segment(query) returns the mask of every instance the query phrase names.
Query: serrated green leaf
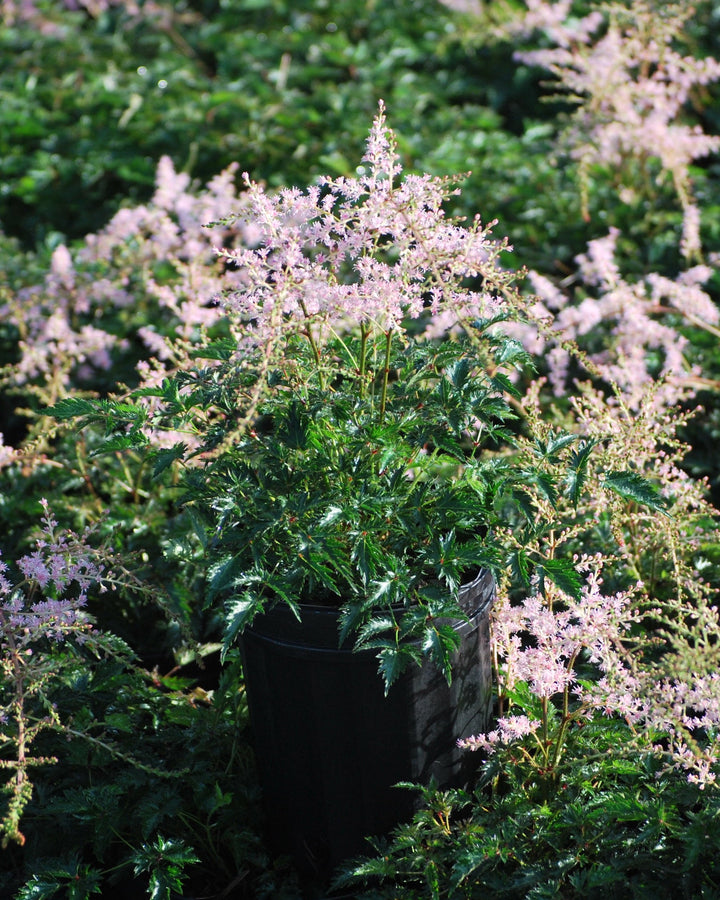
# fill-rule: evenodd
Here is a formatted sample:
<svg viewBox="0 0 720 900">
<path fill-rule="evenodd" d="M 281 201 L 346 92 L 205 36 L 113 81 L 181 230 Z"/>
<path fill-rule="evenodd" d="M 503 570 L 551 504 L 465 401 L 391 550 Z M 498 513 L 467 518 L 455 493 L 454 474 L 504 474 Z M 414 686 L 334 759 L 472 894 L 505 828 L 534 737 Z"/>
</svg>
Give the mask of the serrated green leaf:
<svg viewBox="0 0 720 900">
<path fill-rule="evenodd" d="M 93 458 L 108 453 L 121 452 L 127 450 L 138 449 L 147 446 L 150 442 L 147 436 L 138 431 L 134 431 L 129 434 L 115 434 L 105 439 L 92 453 Z"/>
<path fill-rule="evenodd" d="M 380 555 L 380 551 L 373 537 L 365 532 L 363 532 L 358 535 L 353 544 L 352 555 L 352 559 L 359 571 L 363 583 L 366 587 L 375 576 L 377 571 L 375 563 Z"/>
<path fill-rule="evenodd" d="M 374 646 L 381 646 L 377 642 L 378 637 L 382 636 L 383 642 L 387 642 L 389 634 L 394 632 L 396 627 L 396 623 L 392 616 L 388 614 L 386 615 L 377 615 L 364 625 L 357 635 L 356 644 L 358 648 L 370 646 L 372 641 Z"/>
<path fill-rule="evenodd" d="M 191 358 L 224 361 L 229 360 L 233 354 L 237 352 L 237 343 L 229 339 L 219 339 L 199 349 L 191 351 Z"/>
<path fill-rule="evenodd" d="M 440 896 L 441 882 L 437 864 L 434 860 L 430 860 L 427 865 L 425 872 L 426 884 L 430 891 L 430 897 L 434 900 L 440 900 Z"/>
<path fill-rule="evenodd" d="M 101 894 L 101 876 L 98 871 L 88 866 L 78 866 L 77 861 L 64 866 L 58 866 L 50 868 L 45 873 L 33 876 L 20 890 L 15 896 L 15 900 L 50 900 L 58 897 L 59 892 L 64 892 L 64 896 L 71 900 L 87 900 L 92 894 Z"/>
<path fill-rule="evenodd" d="M 128 714 L 119 712 L 106 714 L 104 718 L 104 725 L 109 728 L 123 732 L 132 733 L 135 727 L 132 719 Z"/>
<path fill-rule="evenodd" d="M 44 409 L 43 413 L 59 419 L 67 419 L 82 416 L 97 415 L 99 411 L 97 401 L 73 397 L 60 399 L 54 406 Z"/>
<path fill-rule="evenodd" d="M 441 670 L 450 685 L 452 676 L 451 665 L 451 660 L 460 643 L 459 633 L 449 624 L 439 624 L 434 622 L 424 630 L 423 650 Z"/>
<path fill-rule="evenodd" d="M 466 385 L 472 366 L 471 361 L 465 356 L 459 359 L 448 368 L 445 373 L 447 378 L 456 390 L 461 390 Z"/>
<path fill-rule="evenodd" d="M 383 679 L 385 687 L 385 695 L 387 696 L 392 685 L 400 676 L 407 667 L 411 660 L 409 656 L 403 653 L 400 647 L 395 646 L 382 649 L 378 655 L 379 664 L 378 669 L 379 673 Z"/>
<path fill-rule="evenodd" d="M 667 501 L 660 493 L 657 487 L 641 474 L 631 471 L 612 471 L 605 475 L 603 481 L 604 486 L 626 499 L 631 500 L 667 515 Z"/>
<path fill-rule="evenodd" d="M 212 600 L 219 594 L 236 586 L 237 582 L 237 578 L 241 571 L 241 563 L 239 559 L 231 554 L 227 554 L 211 565 L 208 569 L 209 582 L 208 593 L 208 598 Z"/>
<path fill-rule="evenodd" d="M 247 592 L 242 595 L 228 601 L 225 606 L 224 627 L 224 639 L 223 644 L 226 649 L 252 620 L 254 616 L 262 607 L 261 603 L 256 595 Z"/>
<path fill-rule="evenodd" d="M 334 557 L 324 552 L 317 552 L 308 546 L 304 546 L 300 555 L 303 567 L 310 571 L 327 590 L 337 595 L 340 593 L 338 585 L 335 578 L 335 573 L 328 563 L 332 563 Z"/>
<path fill-rule="evenodd" d="M 196 854 L 180 840 L 167 840 L 159 835 L 153 844 L 143 844 L 140 850 L 133 853 L 134 873 L 138 875 L 145 872 L 149 874 L 149 900 L 171 900 L 172 893 L 181 893 L 183 882 L 186 878 L 183 871 L 186 866 L 200 861 Z"/>
<path fill-rule="evenodd" d="M 496 359 L 499 364 L 508 364 L 525 367 L 532 364 L 531 356 L 521 342 L 515 339 L 505 337 L 496 354 Z"/>
<path fill-rule="evenodd" d="M 168 448 L 163 448 L 153 453 L 154 464 L 153 467 L 153 477 L 157 478 L 161 474 L 173 464 L 177 460 L 182 459 L 187 449 L 186 443 L 180 443 Z"/>
<path fill-rule="evenodd" d="M 504 689 L 504 696 L 513 704 L 519 708 L 532 719 L 542 720 L 544 716 L 552 712 L 549 706 L 546 712 L 542 699 L 532 692 L 527 682 L 518 679 L 512 686 L 506 686 Z"/>
<path fill-rule="evenodd" d="M 288 410 L 286 415 L 277 431 L 278 437 L 286 446 L 292 449 L 302 450 L 306 448 L 308 443 L 308 418 L 306 413 L 297 402 L 293 402 Z"/>
<path fill-rule="evenodd" d="M 570 469 L 567 479 L 568 497 L 576 508 L 582 494 L 588 475 L 588 466 L 591 452 L 599 442 L 598 440 L 587 440 L 582 443 L 579 449 L 572 451 L 570 459 Z"/>
<path fill-rule="evenodd" d="M 570 559 L 546 559 L 537 567 L 541 578 L 545 575 L 562 591 L 578 601 L 581 599 L 583 582 Z"/>
<path fill-rule="evenodd" d="M 551 432 L 544 447 L 542 449 L 544 454 L 547 458 L 556 459 L 559 451 L 570 445 L 578 440 L 578 436 L 573 434 L 566 433 L 562 433 L 555 434 Z"/>
<path fill-rule="evenodd" d="M 525 586 L 529 585 L 530 579 L 529 561 L 524 550 L 519 549 L 510 556 L 510 562 L 511 570 L 515 579 L 519 581 Z"/>
<path fill-rule="evenodd" d="M 339 615 L 340 627 L 338 645 L 342 647 L 350 635 L 358 630 L 359 626 L 363 619 L 366 608 L 360 601 L 348 604 L 342 608 Z"/>
<path fill-rule="evenodd" d="M 55 879 L 36 875 L 31 877 L 30 881 L 25 884 L 16 895 L 16 900 L 50 900 L 56 896 L 61 887 L 61 883 Z"/>
<path fill-rule="evenodd" d="M 557 503 L 558 493 L 557 489 L 552 479 L 543 473 L 538 472 L 527 473 L 526 478 L 527 483 L 534 483 L 540 492 L 555 509 Z"/>
<path fill-rule="evenodd" d="M 507 394 L 515 398 L 520 398 L 521 394 L 516 384 L 512 382 L 508 376 L 501 372 L 497 372 L 490 380 L 491 387 L 496 391 Z M 510 411 L 506 410 L 506 416 Z"/>
</svg>

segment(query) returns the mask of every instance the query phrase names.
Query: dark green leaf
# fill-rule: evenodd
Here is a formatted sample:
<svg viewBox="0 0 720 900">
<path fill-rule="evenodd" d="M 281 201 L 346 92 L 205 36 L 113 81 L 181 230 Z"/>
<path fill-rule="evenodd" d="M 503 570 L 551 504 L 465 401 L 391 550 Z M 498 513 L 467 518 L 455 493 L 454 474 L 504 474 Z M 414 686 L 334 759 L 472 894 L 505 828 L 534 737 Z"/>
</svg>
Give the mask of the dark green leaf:
<svg viewBox="0 0 720 900">
<path fill-rule="evenodd" d="M 278 436 L 287 447 L 294 449 L 302 450 L 307 446 L 308 438 L 308 421 L 307 414 L 303 411 L 298 403 L 294 402 L 290 406 L 284 419 L 278 429 Z"/>
<path fill-rule="evenodd" d="M 172 465 L 175 461 L 183 458 L 188 446 L 182 442 L 169 448 L 163 448 L 155 452 L 152 456 L 154 460 L 153 471 L 153 476 L 157 477 Z"/>
<path fill-rule="evenodd" d="M 545 559 L 537 568 L 541 578 L 546 575 L 559 589 L 576 600 L 580 600 L 581 596 L 583 583 L 571 560 L 565 559 Z"/>
<path fill-rule="evenodd" d="M 631 471 L 613 471 L 605 475 L 603 481 L 604 486 L 623 497 L 641 504 L 667 515 L 668 502 L 660 493 L 657 487 L 641 474 Z"/>
<path fill-rule="evenodd" d="M 412 657 L 403 652 L 403 648 L 396 646 L 390 646 L 382 649 L 378 654 L 379 665 L 378 670 L 383 679 L 385 686 L 385 694 L 387 695 L 391 686 L 408 666 L 412 660 Z"/>
<path fill-rule="evenodd" d="M 148 437 L 139 431 L 135 431 L 128 434 L 116 434 L 112 435 L 103 441 L 97 448 L 93 450 L 92 456 L 98 456 L 109 453 L 121 452 L 127 450 L 135 450 L 147 446 L 150 442 Z"/>
<path fill-rule="evenodd" d="M 262 601 L 255 595 L 247 591 L 246 593 L 228 601 L 225 606 L 223 645 L 225 653 L 236 638 L 252 620 L 255 614 L 262 609 Z"/>
<path fill-rule="evenodd" d="M 589 459 L 592 451 L 599 441 L 595 440 L 583 441 L 579 449 L 572 452 L 570 459 L 570 470 L 567 477 L 568 497 L 576 508 L 587 480 Z"/>
<path fill-rule="evenodd" d="M 449 684 L 452 678 L 451 660 L 460 643 L 460 637 L 457 631 L 450 624 L 439 624 L 435 622 L 427 626 L 424 632 L 423 650 L 442 671 Z"/>
<path fill-rule="evenodd" d="M 59 419 L 65 419 L 74 418 L 80 416 L 86 416 L 97 415 L 99 411 L 97 401 L 90 400 L 74 397 L 60 399 L 54 406 L 43 410 L 44 414 L 53 416 Z"/>
</svg>

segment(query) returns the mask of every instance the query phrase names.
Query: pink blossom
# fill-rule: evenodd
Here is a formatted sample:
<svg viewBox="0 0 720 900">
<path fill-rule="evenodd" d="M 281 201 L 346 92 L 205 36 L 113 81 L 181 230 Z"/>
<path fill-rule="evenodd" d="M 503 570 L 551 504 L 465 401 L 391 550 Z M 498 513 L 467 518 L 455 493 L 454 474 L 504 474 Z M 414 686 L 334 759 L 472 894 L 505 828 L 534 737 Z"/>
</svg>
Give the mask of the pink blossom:
<svg viewBox="0 0 720 900">
<path fill-rule="evenodd" d="M 16 462 L 19 457 L 18 451 L 12 447 L 9 446 L 4 443 L 4 435 L 0 432 L 0 470 Z"/>
<path fill-rule="evenodd" d="M 714 671 L 661 676 L 629 651 L 632 635 L 642 625 L 644 616 L 637 608 L 634 591 L 604 593 L 600 557 L 583 558 L 576 562 L 587 578 L 580 601 L 561 596 L 556 589 L 552 606 L 536 594 L 514 604 L 501 594 L 492 613 L 492 641 L 497 660 L 500 695 L 507 699 L 516 696 L 515 686 L 522 681 L 543 704 L 570 693 L 576 700 L 570 717 L 586 718 L 596 714 L 621 718 L 630 725 L 637 739 L 632 748 L 665 756 L 670 764 L 687 772 L 689 780 L 703 787 L 715 782 L 720 755 L 720 741 L 712 737 L 720 732 L 720 674 Z M 523 739 L 541 726 L 517 711 L 519 704 L 511 702 L 510 712 L 499 719 L 495 730 L 460 741 L 460 746 L 492 753 L 502 745 Z M 695 615 L 702 613 L 702 630 L 713 635 L 720 633 L 719 609 L 700 603 Z M 594 666 L 597 677 L 580 679 L 575 667 L 581 653 L 585 664 Z M 653 744 L 641 739 L 643 735 L 663 735 L 664 744 Z"/>
<path fill-rule="evenodd" d="M 499 718 L 497 722 L 497 728 L 483 734 L 474 735 L 457 741 L 458 746 L 463 749 L 474 750 L 481 750 L 490 755 L 495 752 L 502 745 L 506 745 L 536 733 L 542 724 L 539 720 L 531 720 L 525 715 L 513 715 Z"/>
<path fill-rule="evenodd" d="M 18 566 L 27 579 L 36 582 L 42 590 L 49 584 L 51 577 L 43 556 L 39 550 L 24 556 L 18 560 Z"/>
<path fill-rule="evenodd" d="M 703 134 L 701 126 L 684 121 L 692 91 L 720 78 L 720 62 L 711 58 L 700 59 L 680 53 L 687 22 L 695 13 L 692 6 L 672 5 L 661 17 L 651 2 L 637 0 L 627 12 L 608 2 L 584 17 L 576 17 L 570 1 L 527 0 L 527 12 L 507 29 L 512 36 L 527 36 L 539 29 L 557 46 L 518 52 L 517 57 L 525 63 L 542 66 L 551 71 L 577 108 L 562 136 L 562 144 L 579 165 L 581 177 L 587 181 L 587 174 L 593 165 L 608 167 L 621 176 L 629 158 L 658 161 L 661 172 L 668 174 L 683 211 L 683 229 L 679 248 L 689 260 L 700 254 L 699 210 L 692 197 L 689 169 L 692 162 L 720 150 L 720 136 Z M 620 178 L 620 191 L 627 199 L 628 189 Z"/>
<path fill-rule="evenodd" d="M 42 500 L 43 511 L 41 532 L 35 543 L 35 549 L 16 560 L 16 566 L 25 578 L 25 583 L 13 586 L 7 576 L 8 568 L 5 562 L 0 562 L 0 651 L 31 652 L 33 643 L 44 637 L 59 641 L 85 634 L 90 629 L 90 622 L 84 610 L 88 591 L 92 584 L 100 583 L 104 569 L 87 543 L 87 534 L 80 536 L 60 530 L 47 502 Z"/>
<path fill-rule="evenodd" d="M 100 233 L 87 236 L 84 246 L 74 251 L 62 246 L 55 249 L 44 282 L 20 290 L 3 305 L 2 315 L 19 329 L 20 361 L 6 373 L 9 384 L 38 391 L 48 406 L 96 371 L 109 368 L 117 351 L 126 350 L 133 335 L 118 335 L 116 310 L 146 307 L 142 317 L 152 322 L 158 336 L 158 343 L 146 332 L 142 333 L 150 344 L 147 355 L 163 346 L 167 367 L 182 365 L 188 355 L 188 340 L 197 343 L 222 314 L 214 299 L 219 292 L 237 284 L 237 273 L 224 272 L 213 251 L 213 241 L 238 239 L 239 229 L 229 224 L 203 228 L 208 219 L 221 217 L 237 199 L 233 165 L 213 179 L 204 190 L 193 186 L 186 174 L 176 173 L 170 158 L 163 158 L 158 165 L 156 193 L 151 203 L 120 210 Z M 6 452 L 0 454 L 1 465 L 12 457 Z M 160 268 L 164 277 L 160 284 L 156 274 Z"/>
<path fill-rule="evenodd" d="M 435 335 L 439 327 L 450 330 L 473 318 L 502 310 L 514 316 L 523 304 L 512 286 L 513 277 L 499 266 L 499 254 L 510 249 L 506 242 L 494 241 L 479 219 L 467 228 L 446 217 L 443 207 L 449 188 L 443 179 L 402 174 L 392 132 L 387 128 L 382 103 L 369 137 L 358 178 L 323 179 L 306 190 L 284 189 L 272 195 L 246 177 L 246 205 L 235 218 L 242 225 L 252 223 L 261 237 L 257 245 L 219 248 L 219 256 L 233 263 L 240 275 L 238 288 L 218 298 L 234 329 L 240 346 L 245 350 L 249 342 L 265 346 L 312 327 L 318 339 L 334 330 L 363 325 L 381 333 L 394 330 L 405 318 L 431 314 L 430 327 Z M 463 286 L 464 280 L 482 278 L 488 290 L 479 293 Z"/>
<path fill-rule="evenodd" d="M 534 272 L 530 273 L 532 284 L 540 292 L 541 306 L 528 308 L 537 325 L 531 322 L 509 326 L 530 352 L 542 353 L 549 367 L 549 378 L 556 395 L 568 391 L 567 375 L 570 356 L 565 346 L 569 340 L 584 347 L 583 338 L 602 328 L 606 335 L 600 349 L 588 353 L 587 358 L 592 364 L 592 372 L 617 386 L 622 392 L 624 401 L 632 410 L 637 410 L 647 388 L 657 382 L 657 358 L 661 360 L 662 385 L 656 397 L 669 407 L 691 396 L 694 374 L 685 357 L 688 342 L 668 316 L 684 316 L 689 323 L 709 329 L 720 322 L 717 305 L 701 285 L 711 277 L 713 270 L 707 265 L 692 266 L 674 279 L 652 273 L 637 281 L 626 280 L 621 274 L 614 253 L 618 232 L 612 228 L 608 234 L 589 243 L 587 252 L 577 257 L 578 273 L 574 295 L 566 295 L 546 277 Z"/>
</svg>

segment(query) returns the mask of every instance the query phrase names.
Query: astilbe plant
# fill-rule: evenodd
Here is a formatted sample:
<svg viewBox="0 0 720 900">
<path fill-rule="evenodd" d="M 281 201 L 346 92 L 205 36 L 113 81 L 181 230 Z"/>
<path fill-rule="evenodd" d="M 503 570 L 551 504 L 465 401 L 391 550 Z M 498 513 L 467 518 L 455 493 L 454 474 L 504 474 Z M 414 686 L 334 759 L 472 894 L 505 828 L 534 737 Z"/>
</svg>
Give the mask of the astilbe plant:
<svg viewBox="0 0 720 900">
<path fill-rule="evenodd" d="M 34 768 L 67 763 L 57 751 L 71 741 L 83 742 L 90 751 L 153 780 L 166 781 L 184 773 L 163 761 L 157 766 L 145 747 L 128 747 L 122 733 L 129 730 L 133 700 L 114 694 L 112 704 L 103 696 L 102 675 L 92 682 L 104 665 L 115 672 L 116 680 L 125 677 L 139 694 L 145 691 L 145 701 L 158 703 L 158 723 L 174 704 L 156 677 L 149 690 L 150 675 L 134 665 L 134 655 L 124 640 L 98 627 L 88 609 L 88 599 L 130 585 L 142 589 L 133 573 L 124 568 L 123 561 L 103 546 L 98 547 L 90 529 L 81 534 L 60 527 L 46 499 L 42 499 L 42 513 L 33 549 L 14 560 L 0 561 L 0 768 L 11 775 L 2 787 L 4 798 L 0 828 L 3 849 L 11 842 L 26 844 L 20 821 L 33 796 Z M 74 686 L 91 697 L 96 709 L 79 711 L 77 702 L 60 695 Z M 66 740 L 57 742 L 47 737 L 50 731 Z M 49 753 L 35 750 L 38 745 L 55 748 Z M 77 683 L 78 672 L 84 674 L 84 687 Z"/>
<path fill-rule="evenodd" d="M 696 12 L 691 4 L 655 2 L 651 0 L 628 3 L 605 2 L 585 16 L 573 16 L 571 0 L 527 0 L 528 13 L 510 30 L 527 36 L 538 28 L 557 46 L 545 49 L 518 51 L 517 59 L 550 70 L 567 99 L 577 105 L 560 140 L 578 166 L 583 193 L 583 212 L 588 217 L 588 185 L 593 168 L 610 169 L 621 179 L 618 188 L 622 200 L 634 206 L 646 202 L 646 194 L 653 195 L 652 181 L 669 177 L 683 212 L 682 255 L 691 260 L 701 256 L 700 211 L 692 191 L 690 165 L 720 149 L 720 137 L 705 134 L 699 124 L 693 124 L 688 112 L 697 93 L 720 77 L 720 62 L 711 58 L 698 58 L 682 51 L 687 23 Z"/>
<path fill-rule="evenodd" d="M 8 576 L 8 563 L 0 562 L 0 650 L 3 680 L 0 707 L 1 768 L 12 773 L 3 790 L 10 797 L 1 822 L 4 847 L 10 839 L 23 844 L 24 838 L 19 828 L 21 815 L 32 794 L 29 770 L 34 766 L 52 763 L 58 760 L 32 755 L 32 745 L 41 731 L 59 725 L 56 713 L 46 696 L 47 685 L 56 672 L 58 657 L 49 649 L 54 644 L 93 642 L 92 623 L 84 609 L 89 588 L 103 579 L 103 571 L 95 554 L 82 537 L 60 532 L 47 503 L 43 501 L 42 534 L 37 540 L 35 550 L 19 558 L 16 564 L 23 580 L 13 585 Z"/>
<path fill-rule="evenodd" d="M 510 529 L 496 531 L 497 542 L 514 549 L 516 567 L 539 549 L 544 557 L 584 553 L 589 546 L 601 552 L 604 577 L 611 587 L 604 601 L 599 570 L 586 581 L 584 607 L 607 605 L 609 615 L 622 597 L 610 657 L 590 659 L 604 671 L 601 683 L 608 692 L 605 699 L 589 691 L 592 710 L 626 712 L 633 726 L 662 736 L 665 752 L 703 782 L 712 782 L 717 761 L 717 673 L 720 633 L 715 584 L 707 577 L 706 553 L 716 540 L 717 512 L 707 500 L 707 485 L 689 475 L 682 466 L 690 448 L 678 434 L 693 413 L 666 406 L 661 383 L 647 386 L 635 409 L 625 402 L 620 391 L 610 395 L 585 382 L 570 400 L 570 412 L 558 419 L 585 442 L 573 447 L 575 476 L 586 482 L 579 512 L 568 529 L 566 505 L 578 496 L 574 489 L 550 503 L 531 484 L 527 487 L 548 526 L 546 530 Z M 546 619 L 556 620 L 550 589 L 544 591 L 545 607 L 537 594 L 520 607 L 498 605 L 496 611 L 502 621 L 495 647 L 509 658 L 526 640 L 528 657 L 552 672 L 560 659 L 577 686 L 581 676 L 574 666 L 582 662 L 583 678 L 590 643 L 578 644 L 574 650 L 560 653 L 557 645 L 541 647 L 539 636 Z M 540 379 L 523 400 L 533 439 L 520 439 L 520 454 L 559 453 L 563 448 L 542 400 Z M 602 491 L 596 475 L 582 465 L 580 457 L 594 444 L 599 472 L 612 473 L 630 459 L 633 470 L 620 476 L 616 493 Z M 643 506 L 643 477 L 652 478 L 663 495 L 666 509 L 660 514 Z M 523 695 L 538 712 L 537 698 L 548 700 L 548 695 L 531 688 Z M 560 606 L 564 618 L 572 607 L 575 625 L 581 620 L 579 609 L 563 600 Z M 552 691 L 567 714 L 569 693 L 564 689 Z M 687 704 L 687 714 L 679 714 L 680 697 L 692 694 L 694 706 Z M 507 622 L 515 622 L 513 636 L 507 630 Z M 583 640 L 594 640 L 590 626 Z M 606 641 L 601 627 L 594 637 Z M 618 493 L 631 502 L 619 502 Z M 538 612 L 537 622 L 529 613 Z"/>
<path fill-rule="evenodd" d="M 4 366 L 0 373 L 4 390 L 17 401 L 20 411 L 29 418 L 30 438 L 37 437 L 36 452 L 45 448 L 48 421 L 38 417 L 38 406 L 48 406 L 65 397 L 86 393 L 105 380 L 123 378 L 132 383 L 157 384 L 169 371 L 189 365 L 189 348 L 217 323 L 220 315 L 212 300 L 221 288 L 232 284 L 234 276 L 214 261 L 213 244 L 230 236 L 222 230 L 203 229 L 202 224 L 237 202 L 234 165 L 218 175 L 202 190 L 192 185 L 189 175 L 176 172 L 170 159 L 164 156 L 157 168 L 155 196 L 146 204 L 120 209 L 101 232 L 87 236 L 83 245 L 73 251 L 61 244 L 54 250 L 44 283 L 9 286 L 0 312 L 3 322 L 17 334 L 18 359 Z M 4 449 L 3 460 L 10 459 L 11 448 Z M 252 232 L 247 232 L 246 241 L 252 243 Z"/>
<path fill-rule="evenodd" d="M 717 671 L 661 677 L 651 660 L 643 661 L 642 644 L 648 652 L 652 642 L 642 638 L 639 627 L 644 618 L 631 591 L 610 595 L 603 590 L 598 559 L 584 562 L 594 568 L 579 603 L 550 588 L 545 597 L 529 596 L 517 605 L 502 596 L 493 613 L 493 643 L 498 662 L 499 718 L 492 731 L 463 740 L 460 745 L 493 754 L 501 744 L 508 747 L 534 774 L 527 783 L 543 790 L 557 791 L 563 783 L 564 756 L 571 729 L 583 726 L 589 719 L 604 715 L 618 718 L 630 725 L 630 738 L 617 754 L 657 754 L 686 773 L 688 780 L 706 788 L 716 782 L 719 761 L 720 687 Z M 718 635 L 717 611 L 711 626 Z"/>
<path fill-rule="evenodd" d="M 237 215 L 220 223 L 256 237 L 254 246 L 238 246 L 218 251 L 230 271 L 219 300 L 227 337 L 194 350 L 209 366 L 183 369 L 156 388 L 145 383 L 130 403 L 95 404 L 69 398 L 54 406 L 56 416 L 89 415 L 110 422 L 110 447 L 149 445 L 158 472 L 180 457 L 186 461 L 185 501 L 204 519 L 210 553 L 218 558 L 211 570 L 211 599 L 229 595 L 228 640 L 269 601 L 282 599 L 294 606 L 313 593 L 345 604 L 344 634 L 364 626 L 363 644 L 378 648 L 388 683 L 418 651 L 410 639 L 422 632 L 425 648 L 446 670 L 456 636 L 443 620 L 457 608 L 436 594 L 436 579 L 456 592 L 460 571 L 477 566 L 484 556 L 471 523 L 490 514 L 494 494 L 510 477 L 495 482 L 479 463 L 479 448 L 508 438 L 505 422 L 515 416 L 502 395 L 513 388 L 503 370 L 523 362 L 521 347 L 491 335 L 492 320 L 519 314 L 523 301 L 499 258 L 508 243 L 494 240 L 479 219 L 468 228 L 445 217 L 443 206 L 453 186 L 439 177 L 401 175 L 397 152 L 381 106 L 368 141 L 365 173 L 354 179 L 323 180 L 304 191 L 284 189 L 270 195 L 246 178 L 248 189 Z M 467 336 L 443 348 L 422 337 L 428 319 L 447 310 Z M 401 627 L 388 614 L 368 621 L 372 608 L 420 600 L 427 617 L 404 608 Z M 165 450 L 157 434 L 180 426 L 189 429 L 188 440 Z M 414 572 L 409 564 L 409 543 L 421 563 Z M 395 515 L 400 526 L 395 535 L 387 517 Z"/>
<path fill-rule="evenodd" d="M 495 727 L 487 733 L 462 740 L 460 746 L 493 754 L 500 745 L 517 744 L 517 753 L 536 771 L 540 786 L 560 782 L 567 731 L 591 714 L 592 705 L 581 686 L 580 663 L 586 660 L 605 671 L 625 670 L 624 650 L 631 628 L 640 619 L 629 594 L 602 595 L 598 559 L 582 561 L 583 569 L 596 569 L 587 581 L 580 601 L 574 601 L 552 589 L 543 597 L 538 593 L 526 597 L 519 603 L 512 603 L 507 595 L 501 593 L 493 613 L 492 624 L 499 702 L 499 716 Z"/>
<path fill-rule="evenodd" d="M 254 358 L 260 360 L 260 371 L 266 373 L 284 356 L 288 340 L 302 335 L 315 359 L 312 378 L 322 389 L 332 384 L 333 378 L 354 373 L 358 395 L 363 396 L 373 376 L 372 366 L 381 376 L 377 407 L 381 412 L 390 374 L 383 362 L 396 344 L 402 345 L 432 322 L 437 331 L 437 319 L 471 334 L 473 320 L 522 316 L 525 303 L 517 288 L 515 274 L 503 268 L 500 257 L 512 250 L 507 240 L 492 237 L 493 222 L 484 225 L 478 215 L 469 227 L 446 216 L 444 203 L 459 190 L 450 179 L 402 173 L 394 137 L 387 127 L 382 102 L 369 137 L 365 158 L 356 178 L 322 178 L 308 190 L 283 189 L 272 195 L 245 176 L 247 191 L 242 212 L 219 222 L 257 229 L 258 247 L 220 248 L 219 255 L 242 274 L 241 290 L 226 289 L 220 299 L 237 347 L 232 357 L 246 365 Z M 354 358 L 347 352 L 339 358 L 324 349 L 346 333 L 360 335 L 360 350 Z"/>
<path fill-rule="evenodd" d="M 60 401 L 53 409 L 56 416 L 106 422 L 110 448 L 146 447 L 160 472 L 178 459 L 185 463 L 184 502 L 199 518 L 211 558 L 210 602 L 227 597 L 227 641 L 269 604 L 281 601 L 293 607 L 315 600 L 341 608 L 341 639 L 355 633 L 360 645 L 377 649 L 388 685 L 411 659 L 430 654 L 447 673 L 456 636 L 446 620 L 460 613 L 453 600 L 462 579 L 482 565 L 503 566 L 494 546 L 493 532 L 510 508 L 529 530 L 544 531 L 542 515 L 523 487 L 532 482 L 552 505 L 567 483 L 581 496 L 583 481 L 575 465 L 592 468 L 592 443 L 575 459 L 567 449 L 577 438 L 563 438 L 564 453 L 518 463 L 512 452 L 515 409 L 507 398 L 518 397 L 508 374 L 527 360 L 522 348 L 503 331 L 503 322 L 524 317 L 526 302 L 500 257 L 511 248 L 477 219 L 471 225 L 448 218 L 443 207 L 456 188 L 448 179 L 402 174 L 394 139 L 381 106 L 371 130 L 358 178 L 323 179 L 307 190 L 283 189 L 272 195 L 246 177 L 247 192 L 239 214 L 219 224 L 255 228 L 256 244 L 219 249 L 234 278 L 219 298 L 228 336 L 195 350 L 209 365 L 182 370 L 156 388 L 142 387 L 129 402 Z M 549 558 L 541 552 L 527 562 L 575 594 L 580 590 L 570 559 Z M 190 439 L 166 449 L 153 432 L 187 427 Z M 600 485 L 611 492 L 622 486 L 615 472 Z M 655 502 L 651 490 L 641 500 Z"/>
</svg>

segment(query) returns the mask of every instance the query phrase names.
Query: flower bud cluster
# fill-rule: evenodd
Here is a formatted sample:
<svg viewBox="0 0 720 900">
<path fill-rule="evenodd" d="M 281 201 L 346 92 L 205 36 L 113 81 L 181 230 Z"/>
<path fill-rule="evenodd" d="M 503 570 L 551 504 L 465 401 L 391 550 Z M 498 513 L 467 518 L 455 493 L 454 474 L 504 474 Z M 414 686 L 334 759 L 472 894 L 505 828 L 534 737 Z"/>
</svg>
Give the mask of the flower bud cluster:
<svg viewBox="0 0 720 900">
<path fill-rule="evenodd" d="M 517 314 L 524 303 L 513 285 L 514 275 L 501 268 L 499 258 L 510 246 L 491 237 L 491 225 L 483 226 L 478 217 L 469 228 L 445 215 L 443 204 L 456 190 L 448 179 L 402 173 L 398 153 L 381 104 L 370 134 L 365 155 L 357 178 L 322 178 L 307 190 L 283 189 L 271 195 L 246 175 L 247 203 L 234 220 L 259 230 L 258 246 L 218 247 L 219 255 L 239 271 L 242 281 L 240 290 L 226 292 L 218 299 L 234 326 L 240 354 L 252 347 L 268 348 L 285 341 L 289 335 L 310 332 L 319 349 L 330 334 L 355 326 L 380 334 L 405 333 L 408 320 L 426 317 L 435 331 L 443 315 L 443 331 L 477 318 Z"/>
</svg>

